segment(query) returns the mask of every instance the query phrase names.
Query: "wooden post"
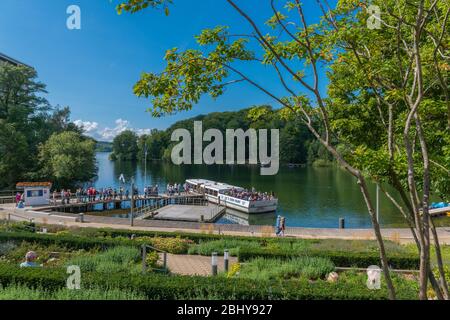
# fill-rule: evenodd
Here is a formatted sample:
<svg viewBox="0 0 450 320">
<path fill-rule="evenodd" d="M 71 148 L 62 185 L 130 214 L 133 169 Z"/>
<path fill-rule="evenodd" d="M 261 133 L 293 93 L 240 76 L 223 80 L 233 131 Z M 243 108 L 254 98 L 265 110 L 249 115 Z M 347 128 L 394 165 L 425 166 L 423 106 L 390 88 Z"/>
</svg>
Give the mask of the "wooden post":
<svg viewBox="0 0 450 320">
<path fill-rule="evenodd" d="M 130 219 L 130 225 L 133 226 L 134 224 L 134 192 L 134 182 L 132 182 L 131 185 L 131 202 Z"/>
<path fill-rule="evenodd" d="M 339 218 L 339 229 L 345 229 L 345 219 L 343 218 Z"/>
<path fill-rule="evenodd" d="M 167 254 L 165 251 L 163 254 L 163 266 L 165 271 L 167 271 Z"/>
</svg>

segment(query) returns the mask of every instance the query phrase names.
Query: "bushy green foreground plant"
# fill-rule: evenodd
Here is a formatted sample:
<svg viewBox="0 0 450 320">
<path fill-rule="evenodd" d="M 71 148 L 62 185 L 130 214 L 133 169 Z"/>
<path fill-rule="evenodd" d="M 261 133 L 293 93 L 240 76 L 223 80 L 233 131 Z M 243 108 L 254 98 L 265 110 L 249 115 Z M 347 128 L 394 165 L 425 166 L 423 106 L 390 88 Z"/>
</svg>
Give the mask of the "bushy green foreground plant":
<svg viewBox="0 0 450 320">
<path fill-rule="evenodd" d="M 82 276 L 82 289 L 96 288 L 109 289 L 115 288 L 123 291 L 134 292 L 144 295 L 148 299 L 208 299 L 212 298 L 224 300 L 237 299 L 241 300 L 246 299 L 256 300 L 275 299 L 354 299 L 358 300 L 375 299 L 387 299 L 387 291 L 383 286 L 381 290 L 369 290 L 365 285 L 357 285 L 342 281 L 331 283 L 321 280 L 310 282 L 305 279 L 295 280 L 275 280 L 271 281 L 247 279 L 218 277 L 207 277 L 171 276 L 156 274 L 130 274 L 124 277 L 123 273 L 110 273 L 84 272 Z M 11 284 L 22 284 L 32 288 L 40 288 L 53 292 L 65 287 L 67 275 L 64 269 L 20 268 L 10 265 L 0 264 L 0 284 L 7 286 Z M 404 281 L 398 281 L 398 299 L 417 299 L 417 291 L 414 287 Z"/>
<path fill-rule="evenodd" d="M 268 280 L 302 278 L 314 280 L 325 277 L 329 273 L 335 270 L 335 266 L 329 259 L 317 257 L 306 257 L 295 258 L 288 260 L 257 258 L 242 265 L 239 274 L 239 278 L 246 278 L 258 280 Z"/>
<path fill-rule="evenodd" d="M 142 244 L 147 244 L 156 248 L 163 251 L 174 254 L 183 254 L 187 252 L 189 247 L 193 242 L 188 239 L 183 239 L 179 237 L 175 237 L 171 238 L 167 237 L 149 237 L 143 236 L 145 237 L 139 237 L 135 238 L 135 242 Z"/>
<path fill-rule="evenodd" d="M 1 242 L 0 245 L 0 257 L 7 255 L 9 253 L 14 250 L 17 246 L 14 242 L 10 241 L 6 241 L 8 242 Z"/>
<path fill-rule="evenodd" d="M 367 242 L 366 246 L 364 241 L 356 241 L 357 247 L 364 251 L 350 249 L 352 241 L 345 242 L 345 250 L 333 249 L 328 249 L 322 240 L 305 240 L 269 238 L 238 238 L 204 235 L 196 235 L 198 239 L 191 235 L 194 241 L 200 242 L 189 249 L 190 253 L 197 253 L 209 255 L 214 251 L 222 253 L 225 248 L 229 249 L 233 255 L 238 255 L 241 262 L 258 257 L 276 258 L 283 259 L 304 255 L 330 258 L 335 265 L 341 267 L 357 266 L 365 268 L 370 265 L 379 263 L 379 254 L 373 247 L 372 242 Z M 127 246 L 140 247 L 141 243 L 146 243 L 145 239 L 141 241 L 124 238 L 125 232 L 121 232 L 117 234 L 101 229 L 93 229 L 88 231 L 96 234 L 107 233 L 106 237 L 91 237 L 68 235 L 45 235 L 26 233 L 0 232 L 0 242 L 7 241 L 19 241 L 36 242 L 42 245 L 55 245 L 68 248 L 73 250 L 78 249 L 91 250 L 96 249 L 103 250 L 117 246 Z M 388 250 L 388 259 L 391 267 L 401 269 L 418 269 L 418 255 L 408 250 L 402 250 L 394 244 L 390 244 L 394 250 Z M 179 240 L 170 240 L 168 232 L 162 236 L 158 236 L 158 240 L 162 243 L 166 240 L 169 245 L 174 251 L 185 250 L 186 242 L 182 242 L 188 237 L 176 234 Z M 338 242 L 334 240 L 327 240 L 327 243 Z M 117 237 L 111 238 L 112 233 Z"/>
<path fill-rule="evenodd" d="M 128 273 L 139 272 L 139 266 L 136 264 L 140 261 L 141 254 L 138 248 L 126 246 L 118 246 L 107 250 L 104 252 L 93 254 L 89 254 L 77 257 L 68 261 L 66 265 L 75 265 L 79 266 L 82 272 L 94 272 L 92 271 L 107 273 L 111 272 L 112 273 L 118 272 Z"/>
<path fill-rule="evenodd" d="M 0 261 L 11 263 L 17 265 L 24 261 L 25 255 L 28 251 L 34 251 L 37 253 L 38 257 L 36 261 L 37 264 L 42 264 L 46 266 L 61 266 L 69 259 L 76 256 L 87 253 L 85 250 L 71 250 L 63 246 L 52 244 L 44 245 L 33 242 L 20 242 L 11 240 L 0 244 L 0 251 L 3 246 L 4 255 L 0 253 Z"/>
<path fill-rule="evenodd" d="M 0 286 L 0 300 L 145 300 L 145 295 L 138 293 L 116 289 L 110 289 L 96 288 L 84 290 L 71 290 L 64 288 L 54 291 L 48 291 L 42 288 L 30 288 L 26 286 L 14 284 L 6 287 Z"/>
<path fill-rule="evenodd" d="M 261 245 L 255 241 L 249 241 L 230 239 L 224 239 L 222 240 L 205 241 L 191 246 L 188 251 L 189 254 L 210 255 L 214 252 L 217 252 L 218 254 L 223 255 L 225 249 L 228 249 L 231 256 L 237 256 L 241 247 L 245 247 L 251 250 L 252 248 L 259 249 Z"/>
<path fill-rule="evenodd" d="M 0 220 L 0 231 L 24 232 L 34 233 L 36 230 L 36 226 L 34 222 L 23 221 L 19 222 L 15 222 L 3 220 Z"/>
<path fill-rule="evenodd" d="M 240 262 L 245 262 L 260 257 L 275 259 L 290 259 L 294 257 L 308 256 L 313 257 L 324 257 L 329 259 L 338 267 L 355 267 L 366 268 L 371 265 L 380 265 L 380 258 L 378 253 L 364 252 L 342 251 L 315 249 L 309 249 L 305 252 L 296 252 L 291 250 L 275 249 L 270 249 L 262 248 L 249 250 L 245 248 L 240 248 L 238 257 Z M 388 253 L 388 261 L 391 268 L 398 269 L 418 269 L 419 261 L 417 255 L 402 253 Z"/>
</svg>

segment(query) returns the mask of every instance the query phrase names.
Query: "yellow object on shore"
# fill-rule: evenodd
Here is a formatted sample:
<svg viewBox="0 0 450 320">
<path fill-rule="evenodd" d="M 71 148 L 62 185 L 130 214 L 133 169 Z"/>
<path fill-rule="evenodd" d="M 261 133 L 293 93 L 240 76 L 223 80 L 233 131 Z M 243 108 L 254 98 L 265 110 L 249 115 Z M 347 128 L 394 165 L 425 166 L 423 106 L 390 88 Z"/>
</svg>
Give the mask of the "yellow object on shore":
<svg viewBox="0 0 450 320">
<path fill-rule="evenodd" d="M 450 211 L 446 213 L 449 218 L 450 216 Z"/>
</svg>

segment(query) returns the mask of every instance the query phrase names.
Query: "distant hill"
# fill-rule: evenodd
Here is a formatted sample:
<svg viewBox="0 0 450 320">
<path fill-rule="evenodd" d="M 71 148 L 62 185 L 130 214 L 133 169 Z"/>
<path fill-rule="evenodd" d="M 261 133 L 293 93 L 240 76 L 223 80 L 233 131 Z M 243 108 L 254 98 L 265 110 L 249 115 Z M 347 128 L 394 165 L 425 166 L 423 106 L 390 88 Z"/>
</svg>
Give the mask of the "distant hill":
<svg viewBox="0 0 450 320">
<path fill-rule="evenodd" d="M 112 144 L 111 142 L 97 141 L 96 148 L 96 152 L 112 152 Z"/>
</svg>

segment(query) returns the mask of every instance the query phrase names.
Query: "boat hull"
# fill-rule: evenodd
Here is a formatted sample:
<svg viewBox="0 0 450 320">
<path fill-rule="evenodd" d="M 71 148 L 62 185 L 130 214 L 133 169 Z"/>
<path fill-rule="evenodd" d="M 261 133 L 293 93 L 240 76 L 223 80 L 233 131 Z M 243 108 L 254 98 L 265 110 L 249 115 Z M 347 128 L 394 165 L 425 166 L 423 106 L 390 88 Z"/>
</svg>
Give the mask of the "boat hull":
<svg viewBox="0 0 450 320">
<path fill-rule="evenodd" d="M 210 195 L 206 195 L 206 199 L 211 202 L 236 210 L 243 212 L 252 214 L 253 213 L 262 213 L 273 212 L 277 210 L 278 200 L 254 201 L 248 201 L 231 197 L 224 195 L 219 195 L 220 201 L 218 197 Z"/>
</svg>

